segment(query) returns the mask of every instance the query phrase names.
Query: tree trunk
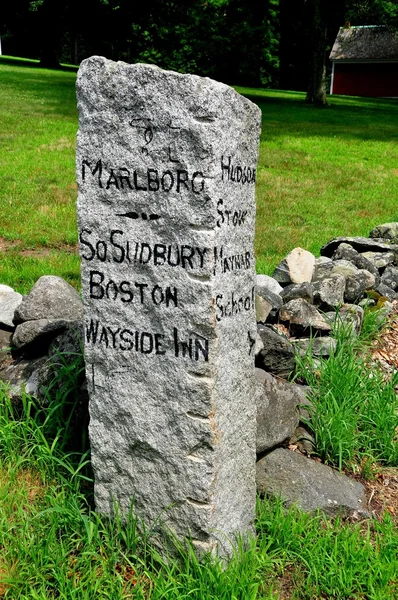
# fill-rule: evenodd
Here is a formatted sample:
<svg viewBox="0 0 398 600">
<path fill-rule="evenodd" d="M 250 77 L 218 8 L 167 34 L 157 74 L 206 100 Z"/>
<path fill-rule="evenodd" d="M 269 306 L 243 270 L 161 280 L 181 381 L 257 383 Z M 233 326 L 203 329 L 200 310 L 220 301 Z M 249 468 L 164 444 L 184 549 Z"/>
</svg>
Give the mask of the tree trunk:
<svg viewBox="0 0 398 600">
<path fill-rule="evenodd" d="M 309 34 L 310 38 L 309 69 L 309 81 L 306 99 L 306 102 L 312 104 L 319 106 L 327 106 L 326 93 L 326 62 L 327 34 L 327 9 L 325 0 L 307 0 L 308 13 L 310 28 Z"/>
</svg>

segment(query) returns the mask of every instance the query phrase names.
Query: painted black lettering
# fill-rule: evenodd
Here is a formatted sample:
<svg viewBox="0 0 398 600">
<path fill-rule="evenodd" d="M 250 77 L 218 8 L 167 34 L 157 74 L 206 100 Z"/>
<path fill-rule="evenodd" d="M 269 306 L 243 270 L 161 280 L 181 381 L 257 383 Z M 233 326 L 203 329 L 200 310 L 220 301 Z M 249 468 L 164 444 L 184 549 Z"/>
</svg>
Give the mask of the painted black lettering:
<svg viewBox="0 0 398 600">
<path fill-rule="evenodd" d="M 204 188 L 204 176 L 202 172 L 197 171 L 193 173 L 191 185 L 192 191 L 197 194 L 203 192 Z M 196 186 L 195 179 L 199 176 L 201 178 L 199 182 L 198 181 L 199 187 L 198 189 Z"/>
<path fill-rule="evenodd" d="M 144 289 L 148 287 L 148 284 L 142 283 L 137 283 L 137 282 L 133 285 L 139 289 L 140 293 L 140 301 L 142 305 L 144 302 Z"/>
<path fill-rule="evenodd" d="M 143 332 L 141 333 L 140 346 L 140 352 L 143 354 L 148 354 L 152 353 L 154 345 L 154 342 L 152 334 L 147 332 Z M 146 347 L 145 340 L 146 338 L 148 341 L 148 343 Z"/>
<path fill-rule="evenodd" d="M 105 262 L 107 259 L 107 245 L 105 241 L 99 240 L 96 245 L 96 249 L 97 257 L 101 262 Z"/>
<path fill-rule="evenodd" d="M 92 176 L 94 177 L 97 172 L 98 174 L 98 184 L 101 189 L 103 187 L 101 179 L 102 175 L 102 161 L 98 160 L 94 168 L 92 168 L 90 163 L 86 160 L 82 160 L 82 180 L 84 183 L 85 179 L 86 173 L 85 167 L 87 166 L 89 169 Z"/>
<path fill-rule="evenodd" d="M 205 254 L 208 250 L 208 248 L 202 248 L 196 247 L 196 250 L 199 255 L 200 259 L 200 268 L 203 268 L 204 264 L 204 258 Z"/>
<path fill-rule="evenodd" d="M 115 189 L 119 189 L 119 185 L 118 180 L 114 172 L 113 168 L 111 168 L 109 177 L 106 184 L 106 189 L 108 190 L 112 184 L 113 185 L 117 188 Z"/>
<path fill-rule="evenodd" d="M 173 175 L 171 171 L 168 170 L 163 173 L 161 180 L 161 186 L 163 191 L 168 192 L 173 188 L 174 183 L 174 179 Z M 166 185 L 166 175 L 169 180 L 168 185 Z"/>
<path fill-rule="evenodd" d="M 199 359 L 199 353 L 201 353 L 203 357 L 205 362 L 208 362 L 209 352 L 209 344 L 208 340 L 202 337 L 200 338 L 195 338 L 195 360 L 198 361 Z"/>
<path fill-rule="evenodd" d="M 81 254 L 81 258 L 85 260 L 90 261 L 94 258 L 95 254 L 95 250 L 93 246 L 91 245 L 89 241 L 85 240 L 83 237 L 83 233 L 88 233 L 86 234 L 91 235 L 91 230 L 85 229 L 83 229 L 80 233 L 79 238 L 80 244 L 89 248 L 91 254 L 87 255 Z"/>
<path fill-rule="evenodd" d="M 154 259 L 154 265 L 158 266 L 161 265 L 165 264 L 166 260 L 166 245 L 162 244 L 155 244 L 153 249 Z"/>
<path fill-rule="evenodd" d="M 112 280 L 111 280 L 107 283 L 106 288 L 106 295 L 107 299 L 110 299 L 114 301 L 117 299 L 118 295 L 118 287 L 116 283 Z"/>
<path fill-rule="evenodd" d="M 175 248 L 175 259 L 173 262 L 172 257 L 172 249 L 173 251 L 172 245 L 169 245 L 168 249 L 167 260 L 168 264 L 173 267 L 178 266 L 180 263 L 180 253 L 179 248 L 177 245 Z"/>
<path fill-rule="evenodd" d="M 88 327 L 86 324 L 86 337 L 87 343 L 92 343 L 93 345 L 96 343 L 97 339 L 99 322 L 97 321 L 94 322 L 92 318 Z"/>
<path fill-rule="evenodd" d="M 167 287 L 165 291 L 165 295 L 166 307 L 169 307 L 172 302 L 173 302 L 175 307 L 179 306 L 178 305 L 177 296 L 177 288 L 173 287 L 173 291 L 171 287 Z"/>
<path fill-rule="evenodd" d="M 187 190 L 189 190 L 187 182 L 188 180 L 188 172 L 185 170 L 177 170 L 177 187 L 176 189 L 177 193 L 180 193 L 180 189 L 181 185 L 184 185 Z"/>
<path fill-rule="evenodd" d="M 128 188 L 132 190 L 134 189 L 131 183 L 130 178 L 130 173 L 128 169 L 124 167 L 120 167 L 119 170 L 119 180 L 121 189 L 124 189 L 124 183 L 126 183 Z M 123 175 L 122 171 L 127 173 Z"/>
<path fill-rule="evenodd" d="M 158 355 L 163 355 L 167 352 L 161 348 L 162 340 L 165 337 L 161 334 L 156 333 L 155 335 L 154 333 L 155 345 L 155 353 Z"/>
<path fill-rule="evenodd" d="M 113 348 L 116 348 L 116 337 L 120 330 L 120 328 L 119 328 L 116 330 L 115 331 L 113 330 L 108 326 L 107 328 L 112 337 L 112 340 Z"/>
<path fill-rule="evenodd" d="M 123 329 L 120 334 L 120 338 L 124 344 L 127 344 L 127 346 L 120 344 L 120 349 L 123 351 L 127 350 L 127 351 L 131 350 L 134 346 L 134 342 L 132 338 L 134 336 L 133 332 L 127 329 Z"/>
<path fill-rule="evenodd" d="M 90 281 L 89 285 L 90 293 L 90 298 L 97 299 L 103 299 L 105 291 L 102 285 L 101 285 L 104 280 L 104 274 L 99 271 L 90 271 Z"/>
<path fill-rule="evenodd" d="M 219 310 L 221 314 L 216 314 L 216 319 L 217 321 L 221 321 L 221 320 L 224 315 L 224 311 L 222 302 L 223 298 L 223 296 L 224 295 L 220 294 L 216 296 L 216 305 Z"/>
<path fill-rule="evenodd" d="M 114 240 L 114 237 L 117 235 L 123 236 L 123 231 L 119 230 L 111 230 L 110 238 L 110 242 L 114 248 L 118 249 L 120 251 L 120 255 L 116 257 L 114 253 L 113 256 L 113 261 L 120 264 L 124 261 L 125 255 L 125 249 Z"/>
<path fill-rule="evenodd" d="M 158 191 L 160 185 L 159 181 L 158 172 L 157 170 L 152 168 L 148 168 L 147 174 L 148 182 L 148 190 L 151 191 Z"/>
<path fill-rule="evenodd" d="M 147 264 L 151 259 L 152 254 L 152 250 L 148 243 L 142 243 L 141 245 L 141 249 L 139 261 L 142 264 Z M 145 255 L 145 250 L 147 253 L 146 257 Z"/>
<path fill-rule="evenodd" d="M 129 303 L 133 301 L 134 296 L 133 292 L 130 287 L 130 282 L 126 281 L 122 281 L 120 284 L 120 292 L 125 295 L 123 298 L 122 294 L 120 298 L 122 300 L 121 301 L 125 303 Z"/>
<path fill-rule="evenodd" d="M 138 182 L 137 171 L 135 170 L 133 174 L 134 181 L 134 185 L 137 191 L 147 191 L 147 188 L 139 185 Z"/>
<path fill-rule="evenodd" d="M 186 268 L 185 263 L 186 262 L 188 263 L 191 269 L 194 269 L 192 259 L 195 253 L 194 249 L 190 246 L 184 244 L 181 248 L 181 264 L 182 268 Z"/>
<path fill-rule="evenodd" d="M 226 170 L 226 179 L 229 180 L 230 178 L 231 158 L 231 156 L 228 157 L 228 162 L 226 165 L 224 162 L 224 156 L 222 156 L 221 159 L 222 180 L 223 182 L 224 180 L 224 173 Z"/>
<path fill-rule="evenodd" d="M 102 327 L 102 330 L 101 335 L 99 339 L 99 343 L 105 343 L 105 346 L 108 347 L 109 343 L 107 331 L 105 327 Z"/>
<path fill-rule="evenodd" d="M 165 300 L 165 296 L 163 291 L 161 287 L 157 285 L 155 285 L 152 290 L 151 295 L 153 303 L 156 305 L 162 304 Z"/>
<path fill-rule="evenodd" d="M 219 199 L 217 203 L 217 212 L 220 216 L 216 223 L 217 227 L 219 227 L 219 229 L 224 222 L 224 215 L 222 210 L 218 210 L 220 209 L 218 208 L 223 206 L 223 200 L 221 199 Z"/>
</svg>

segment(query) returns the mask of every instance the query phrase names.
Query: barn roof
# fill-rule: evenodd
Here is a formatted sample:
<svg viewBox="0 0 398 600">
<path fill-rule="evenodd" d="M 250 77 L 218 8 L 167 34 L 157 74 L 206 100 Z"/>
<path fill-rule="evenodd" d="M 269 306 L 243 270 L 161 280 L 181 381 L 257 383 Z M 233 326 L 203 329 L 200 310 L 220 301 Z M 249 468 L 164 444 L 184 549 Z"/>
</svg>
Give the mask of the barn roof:
<svg viewBox="0 0 398 600">
<path fill-rule="evenodd" d="M 398 33 L 391 31 L 384 27 L 372 26 L 366 27 L 358 27 L 340 28 L 338 33 L 329 58 L 333 61 L 348 60 L 398 60 Z"/>
</svg>

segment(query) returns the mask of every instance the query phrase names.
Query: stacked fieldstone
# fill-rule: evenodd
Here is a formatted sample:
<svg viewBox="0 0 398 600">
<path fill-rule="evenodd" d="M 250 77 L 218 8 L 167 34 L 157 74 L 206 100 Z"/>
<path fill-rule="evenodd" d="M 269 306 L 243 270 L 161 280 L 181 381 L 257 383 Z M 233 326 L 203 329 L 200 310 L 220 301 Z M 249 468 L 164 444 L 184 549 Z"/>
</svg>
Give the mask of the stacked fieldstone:
<svg viewBox="0 0 398 600">
<path fill-rule="evenodd" d="M 256 304 L 258 334 L 255 348 L 257 385 L 257 488 L 259 493 L 283 495 L 287 504 L 295 503 L 306 511 L 321 508 L 330 515 L 338 511 L 365 514 L 363 487 L 329 468 L 306 457 L 314 453 L 314 441 L 304 426 L 310 417 L 307 387 L 289 382 L 289 377 L 294 373 L 297 353 L 306 353 L 310 347 L 314 356 L 327 357 L 337 347 L 332 332 L 338 326 L 343 326 L 347 335 L 356 336 L 361 329 L 364 306 L 380 308 L 387 314 L 398 292 L 398 222 L 377 226 L 367 238 L 336 238 L 322 247 L 320 257 L 316 258 L 308 251 L 296 248 L 278 265 L 272 277 L 258 274 Z M 43 386 L 48 382 L 49 366 L 59 351 L 79 352 L 82 345 L 82 304 L 79 294 L 60 277 L 46 276 L 39 279 L 25 298 L 8 286 L 0 285 L 0 379 L 9 385 L 11 398 L 18 399 L 23 389 L 43 400 Z M 86 385 L 82 382 L 82 402 L 87 402 Z M 290 452 L 289 445 L 297 448 L 300 452 Z"/>
</svg>

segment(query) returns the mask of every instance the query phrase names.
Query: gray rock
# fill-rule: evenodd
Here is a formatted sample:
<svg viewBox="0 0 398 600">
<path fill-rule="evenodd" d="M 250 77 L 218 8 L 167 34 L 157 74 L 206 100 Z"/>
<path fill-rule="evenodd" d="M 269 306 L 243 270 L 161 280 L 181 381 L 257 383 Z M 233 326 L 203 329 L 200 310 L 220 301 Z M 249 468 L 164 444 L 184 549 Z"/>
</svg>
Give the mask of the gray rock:
<svg viewBox="0 0 398 600">
<path fill-rule="evenodd" d="M 398 247 L 394 246 L 394 244 L 387 243 L 386 240 L 378 238 L 350 237 L 337 237 L 330 241 L 322 247 L 320 252 L 322 256 L 326 256 L 331 257 L 342 242 L 350 245 L 359 252 L 366 252 L 371 251 L 375 252 L 396 251 Z"/>
<path fill-rule="evenodd" d="M 292 284 L 285 287 L 281 293 L 282 298 L 284 303 L 286 303 L 293 299 L 302 298 L 311 304 L 313 301 L 313 286 L 310 282 L 305 282 L 300 284 Z"/>
<path fill-rule="evenodd" d="M 364 296 L 365 290 L 370 290 L 374 289 L 375 285 L 375 278 L 372 274 L 365 270 L 359 270 L 356 274 L 352 276 L 348 276 L 346 279 L 346 283 L 344 295 L 344 299 L 346 303 L 356 303 L 360 301 Z"/>
<path fill-rule="evenodd" d="M 136 517 L 151 529 L 159 522 L 169 526 L 179 540 L 190 534 L 196 549 L 228 553 L 236 535 L 245 536 L 253 527 L 255 512 L 255 448 L 256 426 L 254 348 L 256 339 L 254 230 L 255 218 L 255 185 L 261 117 L 261 109 L 224 84 L 196 76 L 164 71 L 152 65 L 116 63 L 97 56 L 81 62 L 77 82 L 79 125 L 77 152 L 78 212 L 83 298 L 85 310 L 85 360 L 90 403 L 90 433 L 96 510 L 112 516 L 114 500 L 119 501 L 121 515 L 128 515 L 133 498 Z"/>
<path fill-rule="evenodd" d="M 63 279 L 57 276 L 41 276 L 28 295 L 23 300 L 15 312 L 14 323 L 19 324 L 28 321 L 44 319 L 54 320 L 55 319 L 76 320 L 81 319 L 83 315 L 83 311 L 81 299 L 77 291 Z"/>
<path fill-rule="evenodd" d="M 0 326 L 14 327 L 13 320 L 15 311 L 22 301 L 22 295 L 16 292 L 12 288 L 6 289 L 3 288 L 8 288 L 8 286 L 0 286 Z"/>
<path fill-rule="evenodd" d="M 30 348 L 40 356 L 47 353 L 49 344 L 52 340 L 69 326 L 79 326 L 79 322 L 63 319 L 38 319 L 40 320 L 29 321 L 19 324 L 16 328 L 11 340 L 13 347 L 19 350 Z"/>
<path fill-rule="evenodd" d="M 378 268 L 369 260 L 362 254 L 357 251 L 348 244 L 342 243 L 337 248 L 333 255 L 333 260 L 337 260 L 341 259 L 349 261 L 355 266 L 359 269 L 364 269 L 370 272 L 375 276 L 376 286 L 380 278 Z"/>
<path fill-rule="evenodd" d="M 297 326 L 303 329 L 311 328 L 323 331 L 330 331 L 330 326 L 323 316 L 319 312 L 316 308 L 304 300 L 299 298 L 299 299 L 292 300 L 282 307 L 279 312 L 280 319 L 283 321 L 288 321 L 290 325 Z"/>
<path fill-rule="evenodd" d="M 362 326 L 364 314 L 364 310 L 361 306 L 354 304 L 344 304 L 338 312 L 329 312 L 324 314 L 325 317 L 331 325 L 333 329 L 333 333 L 336 334 L 341 331 L 348 337 L 356 336 L 360 333 Z"/>
<path fill-rule="evenodd" d="M 265 322 L 271 310 L 275 309 L 279 309 L 283 304 L 281 296 L 263 287 L 263 288 L 257 290 L 255 301 L 256 307 L 256 318 L 257 322 Z"/>
<path fill-rule="evenodd" d="M 333 261 L 333 266 L 331 271 L 330 276 L 337 275 L 342 275 L 346 277 L 352 276 L 358 273 L 358 268 L 350 261 L 342 259 L 337 260 Z"/>
<path fill-rule="evenodd" d="M 395 253 L 391 251 L 378 252 L 374 252 L 368 251 L 370 252 L 365 252 L 361 253 L 361 257 L 362 256 L 371 263 L 379 270 L 383 270 L 386 267 L 394 262 L 395 257 Z"/>
<path fill-rule="evenodd" d="M 315 267 L 313 276 L 312 281 L 317 281 L 330 276 L 333 266 L 333 260 L 329 257 L 322 256 L 315 259 Z"/>
<path fill-rule="evenodd" d="M 7 364 L 0 365 L 0 380 L 6 384 L 6 389 L 9 396 L 16 403 L 20 402 L 24 393 L 28 394 L 35 397 L 39 397 L 40 381 L 39 375 L 40 370 L 47 360 L 47 357 L 42 357 L 27 359 L 19 359 L 14 361 L 10 355 Z"/>
<path fill-rule="evenodd" d="M 398 243 L 398 222 L 392 222 L 376 226 L 370 233 L 369 236 L 372 238 L 380 238 L 389 240 L 393 243 Z"/>
<path fill-rule="evenodd" d="M 304 356 L 310 350 L 313 356 L 327 357 L 334 353 L 336 349 L 337 345 L 337 339 L 327 336 L 321 336 L 323 337 L 309 338 L 298 338 L 292 342 L 294 348 L 296 348 L 301 356 Z"/>
<path fill-rule="evenodd" d="M 257 293 L 264 289 L 268 290 L 276 294 L 280 294 L 283 289 L 277 281 L 273 277 L 263 274 L 257 274 L 256 279 L 256 289 Z"/>
<path fill-rule="evenodd" d="M 323 310 L 329 310 L 338 307 L 344 303 L 344 295 L 346 284 L 346 280 L 344 275 L 333 275 L 333 276 L 325 278 L 319 281 L 313 283 L 314 293 L 314 303 L 319 306 Z"/>
<path fill-rule="evenodd" d="M 393 289 L 386 285 L 382 283 L 379 283 L 379 285 L 375 287 L 375 291 L 379 293 L 381 296 L 385 297 L 391 302 L 397 298 L 397 293 Z M 376 304 L 376 302 L 373 303 Z"/>
<path fill-rule="evenodd" d="M 369 516 L 366 507 L 365 491 L 363 485 L 334 470 L 329 467 L 305 457 L 298 453 L 280 448 L 268 454 L 257 462 L 257 489 L 260 494 L 264 494 L 281 497 L 287 506 L 295 505 L 307 512 L 312 512 L 320 509 L 330 516 L 339 514 L 347 516 L 354 513 L 364 517 Z"/>
<path fill-rule="evenodd" d="M 272 276 L 280 283 L 284 284 L 310 282 L 313 276 L 315 267 L 315 257 L 308 251 L 301 248 L 294 248 L 276 268 Z"/>
<path fill-rule="evenodd" d="M 296 445 L 300 451 L 300 452 L 309 456 L 315 453 L 315 448 L 316 444 L 314 436 L 305 428 L 302 426 L 298 426 L 295 430 L 290 440 L 289 441 L 289 445 Z"/>
<path fill-rule="evenodd" d="M 286 337 L 273 331 L 271 327 L 258 325 L 258 335 L 260 336 L 263 346 L 257 358 L 257 364 L 266 370 L 281 377 L 288 377 L 295 368 L 295 359 L 293 347 Z"/>
<path fill-rule="evenodd" d="M 387 286 L 392 289 L 392 290 L 397 291 L 398 287 L 398 267 L 388 266 L 384 271 L 381 277 L 381 282 L 382 284 Z"/>
<path fill-rule="evenodd" d="M 349 244 L 345 243 L 340 243 L 334 252 L 332 256 L 332 260 L 338 260 L 340 259 L 352 262 L 354 262 L 359 253 Z"/>
<path fill-rule="evenodd" d="M 257 396 L 257 455 L 289 440 L 298 425 L 299 421 L 298 405 L 301 399 L 300 392 L 300 386 L 277 379 L 270 374 L 263 371 L 262 395 Z"/>
</svg>

